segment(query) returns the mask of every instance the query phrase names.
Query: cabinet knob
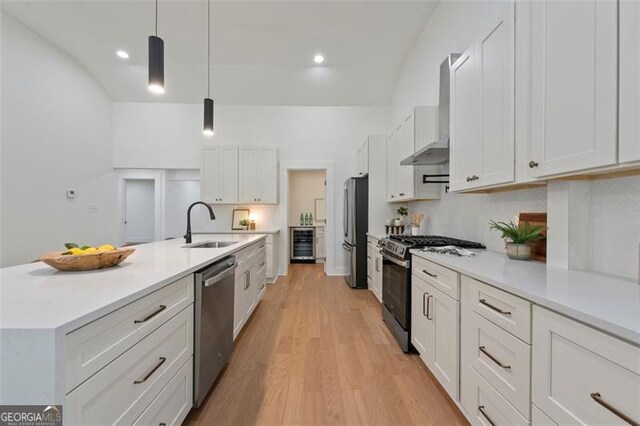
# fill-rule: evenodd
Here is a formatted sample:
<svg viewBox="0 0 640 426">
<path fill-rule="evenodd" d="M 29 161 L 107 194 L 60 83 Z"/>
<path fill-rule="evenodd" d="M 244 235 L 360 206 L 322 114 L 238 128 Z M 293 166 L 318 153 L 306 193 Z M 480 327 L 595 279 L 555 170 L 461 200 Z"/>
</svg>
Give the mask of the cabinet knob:
<svg viewBox="0 0 640 426">
<path fill-rule="evenodd" d="M 469 177 L 466 177 L 466 181 L 469 182 L 471 181 L 471 177 L 467 176 Z"/>
<path fill-rule="evenodd" d="M 391 195 L 391 198 L 395 198 L 395 196 L 393 195 Z"/>
<path fill-rule="evenodd" d="M 404 193 L 400 193 L 399 196 L 404 196 L 407 194 Z"/>
<path fill-rule="evenodd" d="M 534 168 L 539 166 L 539 163 L 538 163 L 534 161 L 530 161 L 528 165 L 529 165 L 530 168 Z"/>
<path fill-rule="evenodd" d="M 474 180 L 474 181 L 479 179 L 480 178 L 476 175 L 473 175 L 471 179 Z"/>
</svg>

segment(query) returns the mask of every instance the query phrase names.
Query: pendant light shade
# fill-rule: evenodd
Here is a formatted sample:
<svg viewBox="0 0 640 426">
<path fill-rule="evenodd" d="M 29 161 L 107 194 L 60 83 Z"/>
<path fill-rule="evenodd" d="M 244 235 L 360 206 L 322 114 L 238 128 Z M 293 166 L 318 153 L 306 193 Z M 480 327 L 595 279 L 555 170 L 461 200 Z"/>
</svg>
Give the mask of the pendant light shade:
<svg viewBox="0 0 640 426">
<path fill-rule="evenodd" d="M 203 131 L 204 135 L 208 136 L 212 136 L 214 133 L 214 103 L 213 99 L 209 98 L 204 98 L 204 126 Z"/>
<path fill-rule="evenodd" d="M 152 35 L 148 38 L 149 58 L 149 74 L 148 87 L 151 92 L 161 94 L 165 92 L 164 85 L 164 43 L 162 39 L 156 36 Z"/>
<path fill-rule="evenodd" d="M 162 39 L 157 36 L 158 22 L 158 0 L 155 0 L 155 35 L 149 36 L 148 43 L 148 50 L 149 54 L 148 59 L 148 88 L 152 93 L 161 94 L 165 92 L 164 83 L 164 43 Z"/>
<path fill-rule="evenodd" d="M 207 19 L 207 96 L 204 100 L 204 119 L 203 134 L 206 136 L 213 136 L 214 132 L 214 101 L 210 97 L 210 71 L 211 41 L 211 27 L 210 23 L 211 11 L 211 0 L 208 0 Z"/>
</svg>

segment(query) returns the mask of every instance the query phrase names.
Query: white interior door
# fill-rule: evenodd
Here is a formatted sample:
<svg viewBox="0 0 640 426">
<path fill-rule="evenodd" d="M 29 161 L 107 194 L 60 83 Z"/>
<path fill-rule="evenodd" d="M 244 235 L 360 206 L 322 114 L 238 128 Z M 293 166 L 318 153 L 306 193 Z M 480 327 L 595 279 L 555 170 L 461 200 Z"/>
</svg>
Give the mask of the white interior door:
<svg viewBox="0 0 640 426">
<path fill-rule="evenodd" d="M 130 180 L 125 180 L 125 242 L 132 243 L 150 242 L 154 240 L 155 234 L 155 185 L 154 180 L 148 179 L 134 179 Z"/>
</svg>

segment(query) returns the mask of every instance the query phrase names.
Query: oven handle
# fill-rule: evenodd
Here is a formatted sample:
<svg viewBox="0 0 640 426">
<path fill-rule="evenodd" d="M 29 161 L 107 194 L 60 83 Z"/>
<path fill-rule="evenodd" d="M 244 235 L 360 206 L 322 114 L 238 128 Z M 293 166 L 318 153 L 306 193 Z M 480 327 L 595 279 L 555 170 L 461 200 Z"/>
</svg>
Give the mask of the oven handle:
<svg viewBox="0 0 640 426">
<path fill-rule="evenodd" d="M 407 259 L 407 261 L 401 261 L 389 256 L 384 253 L 382 253 L 383 258 L 395 264 L 405 268 L 408 269 L 410 268 L 410 263 Z"/>
</svg>

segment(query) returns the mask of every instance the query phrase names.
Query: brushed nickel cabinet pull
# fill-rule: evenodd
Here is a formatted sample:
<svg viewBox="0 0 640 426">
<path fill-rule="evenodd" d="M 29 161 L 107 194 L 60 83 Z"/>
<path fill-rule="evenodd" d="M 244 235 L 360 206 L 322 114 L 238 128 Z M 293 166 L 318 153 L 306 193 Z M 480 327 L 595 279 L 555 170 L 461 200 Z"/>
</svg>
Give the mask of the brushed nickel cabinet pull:
<svg viewBox="0 0 640 426">
<path fill-rule="evenodd" d="M 428 311 L 425 311 L 427 304 L 426 300 L 427 298 L 428 293 L 424 292 L 426 293 L 423 293 L 423 307 L 422 312 L 423 310 L 423 316 L 427 317 L 428 319 Z"/>
<path fill-rule="evenodd" d="M 375 258 L 375 268 L 376 272 L 380 272 L 379 265 L 379 258 Z"/>
<path fill-rule="evenodd" d="M 140 384 L 145 382 L 163 365 L 166 360 L 166 358 L 164 357 L 160 357 L 158 362 L 142 379 L 134 381 L 134 384 Z"/>
<path fill-rule="evenodd" d="M 439 276 L 436 274 L 428 272 L 426 269 L 423 269 L 422 272 L 429 276 L 433 278 L 437 278 Z"/>
<path fill-rule="evenodd" d="M 166 305 L 160 305 L 159 308 L 148 315 L 144 318 L 140 320 L 134 320 L 134 322 L 135 324 L 142 323 L 146 322 L 160 313 L 164 310 L 166 309 Z"/>
<path fill-rule="evenodd" d="M 403 193 L 399 193 L 399 196 L 404 196 L 407 194 Z"/>
<path fill-rule="evenodd" d="M 497 312 L 504 315 L 511 315 L 511 312 L 509 311 L 505 311 L 493 305 L 486 301 L 486 299 L 480 299 L 479 302 L 484 305 Z"/>
<path fill-rule="evenodd" d="M 496 426 L 495 424 L 492 420 L 487 414 L 484 406 L 478 406 L 478 409 L 483 416 L 484 416 L 491 426 Z"/>
<path fill-rule="evenodd" d="M 487 351 L 485 346 L 479 346 L 479 350 L 499 366 L 505 369 L 511 369 L 511 365 L 506 365 L 501 362 L 495 357 Z"/>
<path fill-rule="evenodd" d="M 166 423 L 162 422 L 163 423 L 159 423 L 159 426 L 167 426 Z"/>
<path fill-rule="evenodd" d="M 539 166 L 539 163 L 534 161 L 530 161 L 528 165 L 529 165 L 530 168 L 534 168 Z"/>
<path fill-rule="evenodd" d="M 600 393 L 596 392 L 590 394 L 591 398 L 599 404 L 630 425 L 635 426 L 640 426 L 640 422 L 635 421 L 635 420 L 623 413 L 615 407 L 603 399 Z"/>
<path fill-rule="evenodd" d="M 431 305 L 430 301 L 433 299 L 433 295 L 428 295 L 426 303 L 427 307 L 427 314 L 426 316 L 428 320 L 432 320 L 431 311 L 430 305 Z"/>
</svg>

